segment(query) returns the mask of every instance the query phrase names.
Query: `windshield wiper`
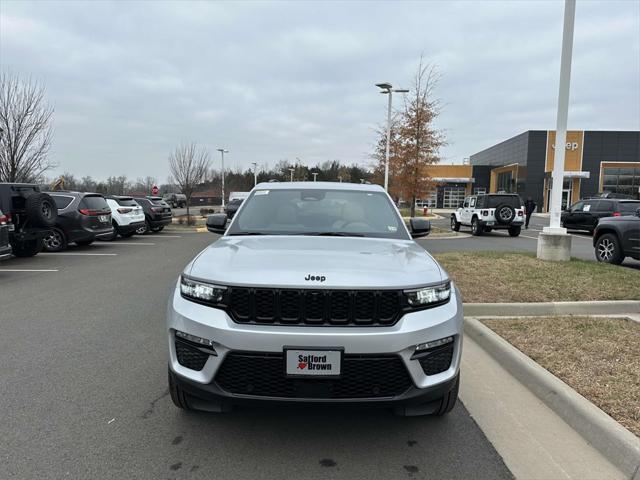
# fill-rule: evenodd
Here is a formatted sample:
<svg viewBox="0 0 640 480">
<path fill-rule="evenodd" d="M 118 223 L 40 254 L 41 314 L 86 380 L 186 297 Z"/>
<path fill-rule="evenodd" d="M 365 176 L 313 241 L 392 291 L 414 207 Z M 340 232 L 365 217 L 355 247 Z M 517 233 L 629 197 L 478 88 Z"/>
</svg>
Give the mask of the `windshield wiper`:
<svg viewBox="0 0 640 480">
<path fill-rule="evenodd" d="M 324 236 L 345 237 L 364 237 L 364 234 L 353 233 L 345 232 L 306 232 L 301 234 L 301 235 L 310 236 Z"/>
</svg>

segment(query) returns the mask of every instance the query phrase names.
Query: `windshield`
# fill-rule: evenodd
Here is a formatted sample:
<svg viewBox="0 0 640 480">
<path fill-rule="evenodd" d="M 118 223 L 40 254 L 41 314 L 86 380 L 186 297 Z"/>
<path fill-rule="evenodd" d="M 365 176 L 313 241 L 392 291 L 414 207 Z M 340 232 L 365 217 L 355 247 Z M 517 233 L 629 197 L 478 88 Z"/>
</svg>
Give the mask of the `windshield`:
<svg viewBox="0 0 640 480">
<path fill-rule="evenodd" d="M 308 189 L 287 189 L 267 190 L 257 190 L 246 200 L 246 204 L 236 217 L 228 232 L 229 235 L 257 234 L 278 235 L 330 235 L 404 239 L 410 239 L 400 217 L 385 194 L 381 192 L 350 190 Z"/>
</svg>

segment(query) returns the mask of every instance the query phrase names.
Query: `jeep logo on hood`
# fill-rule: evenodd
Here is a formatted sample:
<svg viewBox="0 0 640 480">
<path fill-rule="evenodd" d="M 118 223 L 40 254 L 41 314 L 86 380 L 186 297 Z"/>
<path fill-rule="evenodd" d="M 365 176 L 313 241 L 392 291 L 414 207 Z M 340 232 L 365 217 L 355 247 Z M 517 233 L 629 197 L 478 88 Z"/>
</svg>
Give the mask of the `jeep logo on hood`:
<svg viewBox="0 0 640 480">
<path fill-rule="evenodd" d="M 316 281 L 323 282 L 327 279 L 326 278 L 325 276 L 312 275 L 308 274 L 305 278 L 306 281 Z"/>
</svg>

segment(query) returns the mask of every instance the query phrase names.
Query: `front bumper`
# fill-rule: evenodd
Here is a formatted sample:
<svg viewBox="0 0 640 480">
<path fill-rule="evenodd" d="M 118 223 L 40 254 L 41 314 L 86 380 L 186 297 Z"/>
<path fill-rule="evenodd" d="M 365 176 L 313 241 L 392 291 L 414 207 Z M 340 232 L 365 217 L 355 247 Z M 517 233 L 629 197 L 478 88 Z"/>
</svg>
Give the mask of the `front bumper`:
<svg viewBox="0 0 640 480">
<path fill-rule="evenodd" d="M 168 306 L 168 324 L 169 370 L 178 385 L 195 397 L 228 403 L 244 403 L 248 401 L 287 402 L 354 403 L 390 404 L 397 403 L 423 403 L 443 396 L 451 387 L 459 372 L 462 346 L 462 333 L 463 319 L 461 299 L 458 290 L 453 287 L 450 303 L 429 309 L 405 314 L 395 325 L 386 327 L 360 327 L 253 325 L 235 323 L 224 311 L 195 303 L 182 298 L 178 287 L 174 291 Z M 307 348 L 342 348 L 345 356 L 370 355 L 392 356 L 400 359 L 410 378 L 411 388 L 396 396 L 380 398 L 352 398 L 278 397 L 243 395 L 223 390 L 215 378 L 229 352 L 248 352 L 282 354 L 284 347 L 292 345 Z M 209 356 L 201 370 L 193 370 L 178 363 L 175 344 L 174 330 L 212 340 L 217 354 Z M 454 337 L 452 358 L 448 370 L 428 376 L 418 359 L 412 359 L 416 345 L 450 336 Z"/>
<path fill-rule="evenodd" d="M 7 246 L 0 246 L 0 260 L 2 260 L 10 258 L 12 253 L 12 248 L 10 244 L 5 245 Z"/>
</svg>

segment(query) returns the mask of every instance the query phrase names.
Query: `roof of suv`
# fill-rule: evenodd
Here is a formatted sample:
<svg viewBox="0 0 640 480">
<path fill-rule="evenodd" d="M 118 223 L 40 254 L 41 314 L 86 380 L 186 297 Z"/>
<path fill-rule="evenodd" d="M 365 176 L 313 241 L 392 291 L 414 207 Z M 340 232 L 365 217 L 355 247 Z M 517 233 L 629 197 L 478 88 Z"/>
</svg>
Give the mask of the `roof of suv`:
<svg viewBox="0 0 640 480">
<path fill-rule="evenodd" d="M 374 184 L 360 184 L 352 183 L 330 182 L 263 182 L 256 185 L 255 189 L 267 189 L 271 190 L 290 189 L 320 189 L 362 191 L 369 191 L 384 192 L 384 190 L 381 186 Z"/>
</svg>

